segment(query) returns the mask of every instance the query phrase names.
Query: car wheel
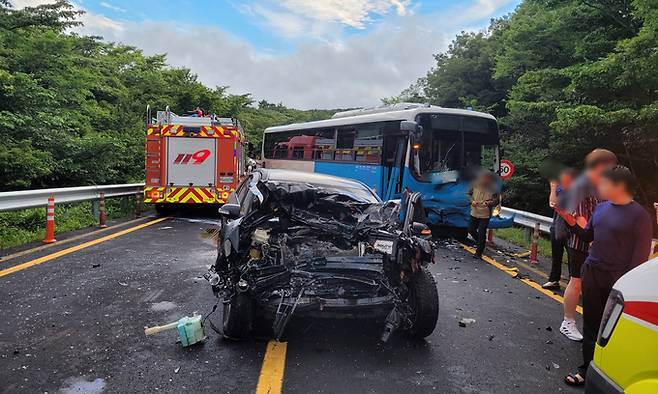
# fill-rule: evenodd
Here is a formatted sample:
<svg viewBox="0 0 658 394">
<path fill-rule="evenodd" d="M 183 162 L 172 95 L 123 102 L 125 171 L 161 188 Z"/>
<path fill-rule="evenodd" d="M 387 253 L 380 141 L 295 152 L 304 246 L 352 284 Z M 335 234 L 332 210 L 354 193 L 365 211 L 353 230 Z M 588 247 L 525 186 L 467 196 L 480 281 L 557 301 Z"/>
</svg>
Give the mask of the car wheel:
<svg viewBox="0 0 658 394">
<path fill-rule="evenodd" d="M 411 320 L 412 324 L 408 331 L 409 335 L 416 338 L 423 338 L 429 336 L 434 330 L 438 319 L 439 307 L 439 303 L 438 292 L 435 280 L 427 268 L 422 268 L 414 274 L 413 278 L 409 284 L 409 303 L 412 313 Z"/>
<path fill-rule="evenodd" d="M 249 337 L 252 331 L 254 314 L 254 302 L 248 294 L 242 293 L 238 293 L 233 296 L 229 302 L 224 304 L 223 311 L 223 336 L 228 339 L 239 340 L 244 339 Z"/>
</svg>

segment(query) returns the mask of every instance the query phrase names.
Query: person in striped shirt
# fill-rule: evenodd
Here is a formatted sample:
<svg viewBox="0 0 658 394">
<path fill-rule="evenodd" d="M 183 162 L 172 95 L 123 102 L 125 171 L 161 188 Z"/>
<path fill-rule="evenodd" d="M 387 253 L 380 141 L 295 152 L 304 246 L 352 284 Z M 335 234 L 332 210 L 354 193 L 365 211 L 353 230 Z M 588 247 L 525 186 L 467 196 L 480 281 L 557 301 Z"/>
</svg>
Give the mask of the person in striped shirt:
<svg viewBox="0 0 658 394">
<path fill-rule="evenodd" d="M 595 208 L 602 200 L 599 196 L 597 189 L 602 173 L 607 170 L 617 165 L 617 156 L 612 152 L 605 149 L 595 149 L 585 157 L 585 171 L 574 183 L 569 190 L 566 200 L 566 206 L 560 208 L 577 217 L 582 217 L 586 220 L 590 219 Z M 577 232 L 572 231 L 567 241 L 569 276 L 571 277 L 564 293 L 564 317 L 560 327 L 560 332 L 572 341 L 583 341 L 583 336 L 578 329 L 575 319 L 577 307 L 581 293 L 581 268 L 588 255 L 589 243 L 580 238 Z"/>
</svg>

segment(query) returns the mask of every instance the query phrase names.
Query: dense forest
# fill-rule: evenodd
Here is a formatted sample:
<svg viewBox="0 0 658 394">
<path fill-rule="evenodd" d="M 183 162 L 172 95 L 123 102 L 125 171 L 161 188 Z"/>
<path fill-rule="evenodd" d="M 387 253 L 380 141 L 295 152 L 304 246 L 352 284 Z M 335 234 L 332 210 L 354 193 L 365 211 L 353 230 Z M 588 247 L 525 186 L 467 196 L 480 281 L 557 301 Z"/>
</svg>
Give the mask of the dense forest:
<svg viewBox="0 0 658 394">
<path fill-rule="evenodd" d="M 507 184 L 507 205 L 535 211 L 545 210 L 547 168 L 554 162 L 581 167 L 583 155 L 597 146 L 613 149 L 640 179 L 639 199 L 645 203 L 658 201 L 658 2 L 654 0 L 524 0 L 512 14 L 492 21 L 485 31 L 459 33 L 446 52 L 435 55 L 436 65 L 424 76 L 398 96 L 385 101 L 417 101 L 458 108 L 470 107 L 494 114 L 500 119 L 505 156 L 516 164 L 517 173 Z M 189 69 L 168 67 L 165 55 L 146 56 L 137 48 L 104 42 L 100 37 L 87 37 L 74 34 L 80 14 L 65 1 L 17 10 L 6 0 L 0 2 L 0 190 L 95 184 L 123 183 L 143 180 L 143 151 L 145 107 L 163 108 L 167 105 L 180 114 L 198 105 L 213 113 L 240 118 L 250 140 L 257 146 L 265 126 L 327 118 L 333 110 L 299 111 L 265 101 L 254 102 L 250 95 L 227 94 L 227 87 L 206 87 Z"/>
<path fill-rule="evenodd" d="M 327 118 L 333 111 L 299 111 L 263 101 L 254 104 L 249 94 L 239 95 L 227 94 L 226 87 L 209 88 L 200 83 L 189 69 L 168 67 L 165 55 L 146 56 L 137 48 L 103 42 L 99 37 L 83 37 L 70 32 L 78 23 L 79 13 L 66 1 L 18 10 L 13 9 L 7 0 L 0 0 L 0 139 L 0 191 L 47 187 L 121 183 L 143 180 L 144 149 L 146 105 L 163 110 L 168 104 L 174 112 L 181 113 L 199 106 L 210 112 L 240 119 L 251 141 L 258 145 L 264 128 L 270 125 Z"/>
<path fill-rule="evenodd" d="M 516 175 L 507 183 L 507 204 L 518 208 L 546 212 L 546 179 L 554 166 L 559 164 L 581 167 L 583 156 L 593 148 L 602 147 L 614 151 L 639 179 L 638 199 L 647 205 L 658 199 L 658 0 L 525 0 L 513 13 L 501 19 L 493 20 L 485 32 L 463 32 L 455 38 L 447 51 L 436 55 L 436 65 L 424 76 L 398 96 L 385 101 L 417 101 L 458 108 L 470 107 L 493 114 L 500 119 L 505 156 L 516 164 Z"/>
</svg>

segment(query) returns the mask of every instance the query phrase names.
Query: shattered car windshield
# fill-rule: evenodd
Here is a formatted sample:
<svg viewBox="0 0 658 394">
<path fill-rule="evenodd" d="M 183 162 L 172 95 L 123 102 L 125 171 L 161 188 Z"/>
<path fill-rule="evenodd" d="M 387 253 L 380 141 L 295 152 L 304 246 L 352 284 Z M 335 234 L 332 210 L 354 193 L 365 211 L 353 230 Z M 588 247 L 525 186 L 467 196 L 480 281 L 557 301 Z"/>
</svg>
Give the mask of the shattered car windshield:
<svg viewBox="0 0 658 394">
<path fill-rule="evenodd" d="M 350 201 L 365 204 L 372 204 L 380 202 L 379 198 L 372 192 L 365 187 L 361 188 L 347 187 L 343 185 L 337 187 L 333 185 L 310 183 L 294 183 L 273 181 L 272 184 L 276 185 L 277 189 L 284 191 L 290 195 L 294 195 L 298 193 L 303 193 L 311 191 L 318 195 L 325 197 L 334 196 L 337 202 L 343 201 L 345 202 Z"/>
</svg>

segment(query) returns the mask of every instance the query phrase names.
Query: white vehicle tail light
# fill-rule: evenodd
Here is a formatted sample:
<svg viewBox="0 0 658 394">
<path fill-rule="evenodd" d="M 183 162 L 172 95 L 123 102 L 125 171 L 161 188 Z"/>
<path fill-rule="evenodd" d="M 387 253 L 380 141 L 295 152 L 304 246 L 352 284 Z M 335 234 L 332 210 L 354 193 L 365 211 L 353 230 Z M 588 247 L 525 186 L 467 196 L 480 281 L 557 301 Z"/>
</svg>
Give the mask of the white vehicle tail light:
<svg viewBox="0 0 658 394">
<path fill-rule="evenodd" d="M 624 300 L 622 294 L 618 291 L 613 289 L 608 298 L 604 311 L 598 335 L 597 343 L 603 347 L 606 345 L 624 309 Z"/>
</svg>

